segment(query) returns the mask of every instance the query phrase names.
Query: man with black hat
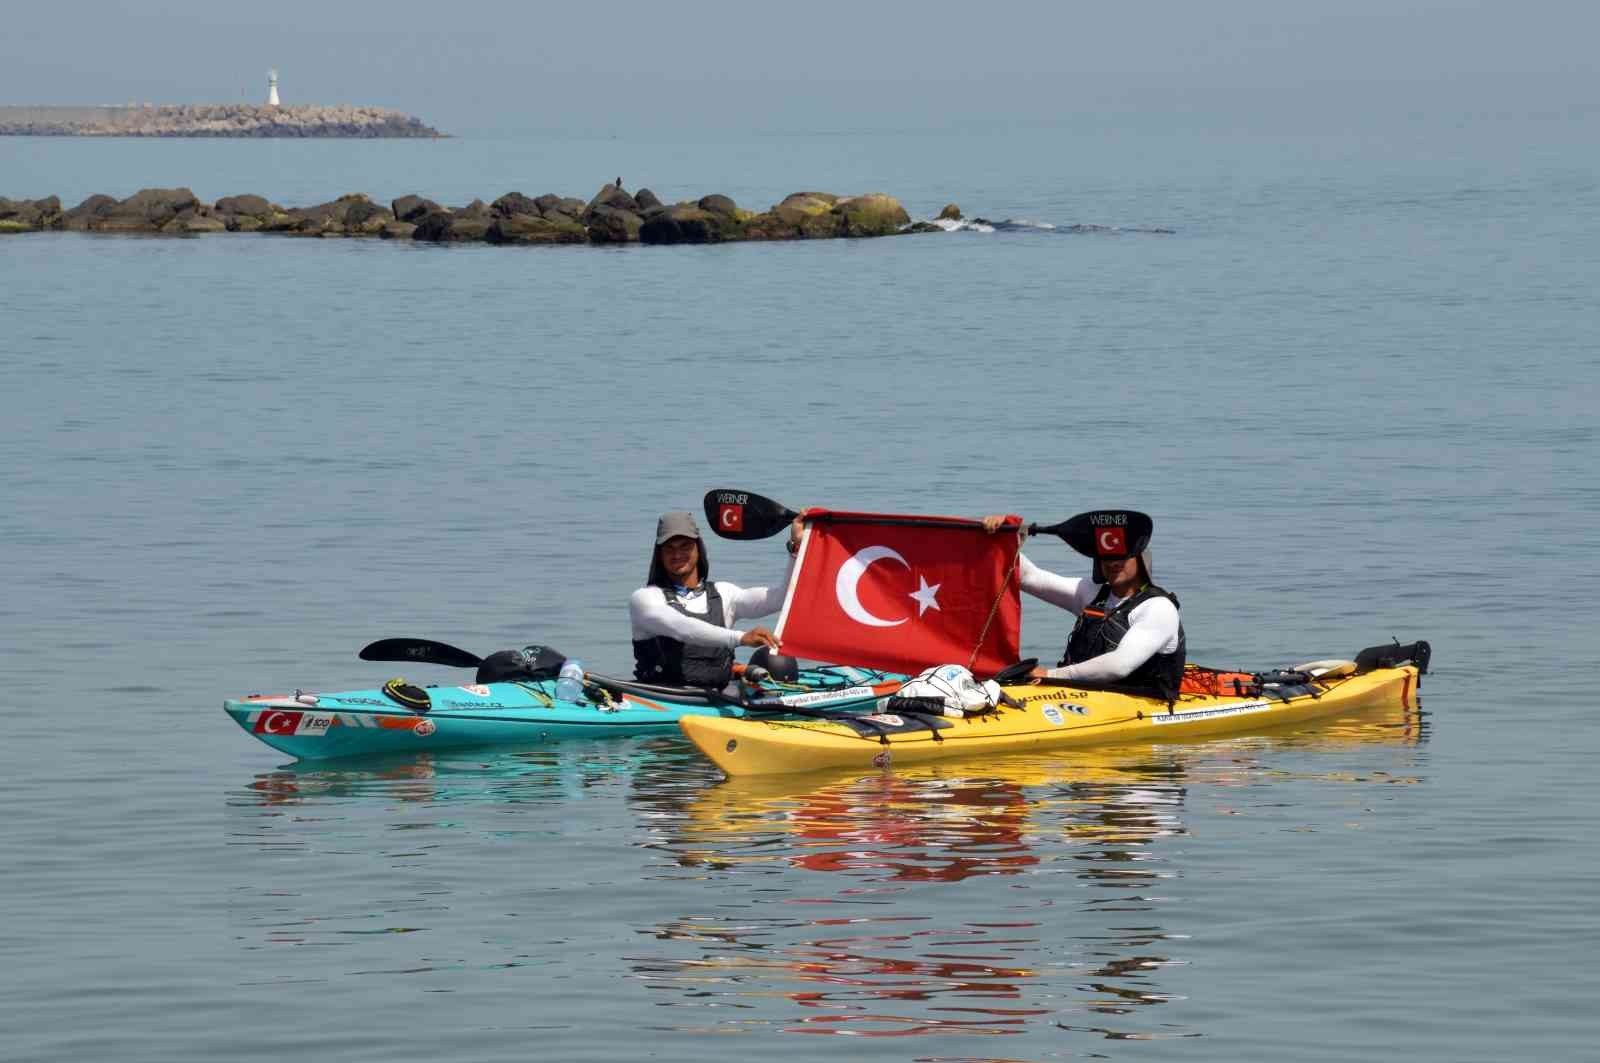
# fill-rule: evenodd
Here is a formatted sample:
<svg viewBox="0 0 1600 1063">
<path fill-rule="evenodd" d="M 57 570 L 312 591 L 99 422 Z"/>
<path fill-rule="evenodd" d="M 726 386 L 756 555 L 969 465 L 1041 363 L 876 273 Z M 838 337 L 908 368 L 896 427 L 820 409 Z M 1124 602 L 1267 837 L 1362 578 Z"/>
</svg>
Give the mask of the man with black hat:
<svg viewBox="0 0 1600 1063">
<path fill-rule="evenodd" d="M 1019 553 L 1020 589 L 1075 614 L 1078 618 L 1057 668 L 1033 670 L 1036 676 L 1112 685 L 1170 700 L 1177 698 L 1186 659 L 1186 643 L 1176 596 L 1153 583 L 1148 535 L 1143 542 L 1131 542 L 1121 533 L 1100 539 L 1090 579 L 1069 578 L 1044 570 Z M 984 528 L 992 533 L 1007 519 L 998 515 L 984 518 Z M 1113 520 L 1117 511 L 1104 511 Z"/>
<path fill-rule="evenodd" d="M 629 600 L 636 678 L 651 683 L 720 688 L 732 678 L 733 652 L 736 646 L 765 646 L 776 651 L 778 642 L 768 629 L 758 626 L 742 632 L 733 628 L 739 619 L 771 615 L 782 609 L 789 574 L 775 587 L 742 588 L 729 582 L 707 580 L 709 564 L 702 536 L 692 513 L 677 511 L 660 515 L 646 586 L 634 591 Z M 794 541 L 799 529 L 791 529 L 791 570 L 793 565 Z"/>
</svg>

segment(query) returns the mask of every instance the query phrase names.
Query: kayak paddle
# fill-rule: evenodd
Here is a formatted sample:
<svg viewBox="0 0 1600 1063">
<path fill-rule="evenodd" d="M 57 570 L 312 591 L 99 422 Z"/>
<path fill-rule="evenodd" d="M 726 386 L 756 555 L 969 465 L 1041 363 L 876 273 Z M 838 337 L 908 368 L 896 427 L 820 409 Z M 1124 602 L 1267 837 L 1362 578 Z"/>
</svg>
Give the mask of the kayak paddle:
<svg viewBox="0 0 1600 1063">
<path fill-rule="evenodd" d="M 1153 519 L 1143 512 L 1127 510 L 1096 510 L 1078 514 L 1066 520 L 1047 526 L 1032 523 L 1028 527 L 1029 535 L 1056 534 L 1076 551 L 1088 557 L 1136 557 L 1149 543 L 1153 529 Z"/>
<path fill-rule="evenodd" d="M 388 638 L 375 641 L 361 649 L 359 658 L 370 661 L 390 661 L 428 663 L 463 668 L 476 667 L 481 664 L 483 659 L 472 653 L 444 643 L 426 639 L 398 638 Z"/>
<path fill-rule="evenodd" d="M 771 537 L 787 529 L 799 514 L 781 503 L 750 491 L 731 489 L 713 489 L 704 495 L 704 512 L 714 532 L 721 537 L 741 541 L 752 541 Z"/>
</svg>

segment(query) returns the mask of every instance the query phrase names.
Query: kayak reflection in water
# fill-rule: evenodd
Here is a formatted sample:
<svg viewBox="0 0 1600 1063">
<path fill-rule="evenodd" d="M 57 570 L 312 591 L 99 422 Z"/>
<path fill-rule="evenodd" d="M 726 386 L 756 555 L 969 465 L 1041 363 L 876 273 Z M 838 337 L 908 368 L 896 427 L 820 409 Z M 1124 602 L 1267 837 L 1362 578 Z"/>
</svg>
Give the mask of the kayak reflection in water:
<svg viewBox="0 0 1600 1063">
<path fill-rule="evenodd" d="M 690 512 L 675 511 L 660 515 L 646 586 L 632 593 L 629 604 L 637 680 L 668 685 L 720 688 L 731 679 L 735 647 L 742 646 L 777 648 L 777 640 L 767 628 L 758 626 L 742 633 L 733 627 L 738 620 L 775 614 L 781 609 L 790 573 L 773 587 L 744 588 L 726 581 L 708 581 L 709 563 L 698 525 Z M 798 518 L 791 529 L 789 566 L 792 570 L 800 530 Z"/>
<path fill-rule="evenodd" d="M 1186 659 L 1186 644 L 1176 596 L 1152 582 L 1148 535 L 1141 541 L 1128 541 L 1126 536 L 1115 536 L 1112 550 L 1103 550 L 1094 562 L 1091 579 L 1066 577 L 1047 571 L 1018 554 L 1021 590 L 1075 614 L 1078 618 L 1057 668 L 1034 668 L 1033 676 L 1106 684 L 1147 693 L 1171 701 L 1177 697 Z M 1007 518 L 1001 514 L 983 517 L 983 528 L 992 534 L 998 531 Z"/>
</svg>

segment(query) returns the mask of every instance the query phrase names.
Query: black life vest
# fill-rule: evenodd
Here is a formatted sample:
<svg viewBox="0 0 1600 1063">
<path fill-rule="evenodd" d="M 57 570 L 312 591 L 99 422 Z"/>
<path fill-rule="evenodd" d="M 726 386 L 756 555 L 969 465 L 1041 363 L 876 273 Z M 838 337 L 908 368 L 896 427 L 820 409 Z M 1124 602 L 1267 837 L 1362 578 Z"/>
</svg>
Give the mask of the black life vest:
<svg viewBox="0 0 1600 1063">
<path fill-rule="evenodd" d="M 720 688 L 732 679 L 733 651 L 727 648 L 689 645 L 663 635 L 633 641 L 635 660 L 635 677 L 641 681 L 666 685 Z M 707 610 L 705 614 L 691 613 L 672 589 L 662 588 L 666 603 L 681 614 L 721 627 L 726 627 L 723 603 L 715 584 L 707 581 L 705 587 Z"/>
<path fill-rule="evenodd" d="M 1118 646 L 1129 629 L 1131 612 L 1142 603 L 1156 597 L 1168 598 L 1176 608 L 1179 604 L 1175 595 L 1153 584 L 1149 584 L 1110 611 L 1104 608 L 1112 590 L 1110 584 L 1102 586 L 1094 599 L 1081 613 L 1069 639 L 1060 666 L 1079 663 L 1112 651 Z M 1178 696 L 1186 657 L 1186 637 L 1180 620 L 1177 649 L 1171 653 L 1157 653 L 1128 676 L 1112 684 L 1115 688 L 1150 694 L 1171 702 Z"/>
</svg>

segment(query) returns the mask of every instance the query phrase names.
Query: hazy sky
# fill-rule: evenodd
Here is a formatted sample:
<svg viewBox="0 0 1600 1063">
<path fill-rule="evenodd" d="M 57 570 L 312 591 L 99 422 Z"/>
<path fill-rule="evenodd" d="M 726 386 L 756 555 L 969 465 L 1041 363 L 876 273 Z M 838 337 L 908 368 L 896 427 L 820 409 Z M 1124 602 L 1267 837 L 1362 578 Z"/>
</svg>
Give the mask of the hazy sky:
<svg viewBox="0 0 1600 1063">
<path fill-rule="evenodd" d="M 0 103 L 260 101 L 269 65 L 281 68 L 284 102 L 367 103 L 397 107 L 456 132 L 555 128 L 681 126 L 863 127 L 936 123 L 944 116 L 1040 119 L 1064 110 L 1112 107 L 1338 106 L 1341 100 L 1389 100 L 1400 106 L 1594 107 L 1600 6 L 1592 0 L 1212 0 L 881 4 L 822 0 L 783 4 L 705 0 L 552 5 L 485 0 L 436 3 L 352 0 L 148 0 L 140 2 L 9 3 L 0 25 Z"/>
</svg>

